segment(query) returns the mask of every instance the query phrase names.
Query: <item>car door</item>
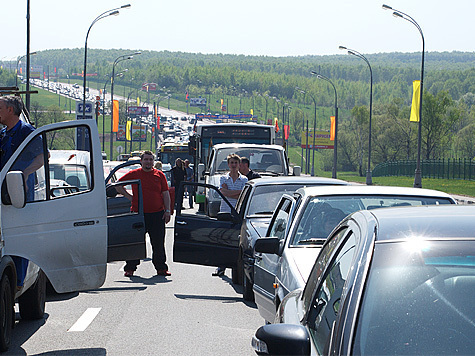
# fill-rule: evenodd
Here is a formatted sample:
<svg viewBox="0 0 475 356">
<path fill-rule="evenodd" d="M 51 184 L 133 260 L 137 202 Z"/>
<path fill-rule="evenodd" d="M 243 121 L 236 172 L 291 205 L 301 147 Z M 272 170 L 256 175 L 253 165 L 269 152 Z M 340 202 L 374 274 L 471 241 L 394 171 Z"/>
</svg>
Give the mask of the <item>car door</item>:
<svg viewBox="0 0 475 356">
<path fill-rule="evenodd" d="M 23 142 L 6 164 L 0 174 L 0 181 L 2 185 L 1 220 L 1 235 L 5 255 L 13 255 L 25 258 L 36 264 L 44 271 L 56 291 L 61 293 L 98 288 L 105 281 L 107 252 L 107 231 L 105 186 L 103 180 L 103 173 L 100 144 L 95 120 L 78 120 L 47 125 L 32 132 Z M 89 167 L 92 178 L 86 189 L 79 191 L 75 189 L 68 190 L 58 196 L 52 190 L 49 172 L 49 151 L 56 149 L 75 149 L 76 129 L 86 130 L 85 138 L 89 140 Z M 6 176 L 18 176 L 32 158 L 41 158 L 41 167 L 24 179 L 34 181 L 34 188 L 27 188 L 26 194 L 22 184 L 6 186 Z M 24 196 L 23 205 L 12 204 L 19 195 Z"/>
<path fill-rule="evenodd" d="M 273 321 L 276 309 L 274 302 L 275 296 L 275 290 L 274 285 L 279 266 L 278 264 L 280 256 L 276 254 L 266 253 L 256 253 L 255 259 L 254 278 L 254 284 L 253 288 L 257 305 L 260 313 L 266 320 Z M 271 220 L 267 233 L 267 237 L 277 237 L 282 245 L 285 240 L 292 219 L 290 219 L 293 206 L 297 201 L 289 195 L 284 195 L 279 202 Z"/>
<path fill-rule="evenodd" d="M 140 180 L 117 182 L 111 184 L 107 183 L 114 177 L 117 171 L 127 167 L 136 169 L 140 167 L 140 161 L 135 160 L 123 163 L 113 168 L 106 179 L 107 209 L 108 237 L 108 245 L 107 262 L 118 261 L 122 261 L 146 258 L 145 225 L 143 209 L 143 198 Z M 133 184 L 139 185 L 138 212 L 131 212 L 131 202 L 126 198 L 121 195 L 117 195 L 114 187 L 122 186 L 130 190 Z"/>
<path fill-rule="evenodd" d="M 182 182 L 177 197 L 177 209 L 175 218 L 174 231 L 173 261 L 177 262 L 209 266 L 224 266 L 232 268 L 236 268 L 238 256 L 238 238 L 241 226 L 242 219 L 217 187 L 207 184 L 188 182 Z M 212 190 L 215 195 L 220 196 L 231 209 L 231 213 L 225 220 L 221 220 L 220 212 L 217 218 L 212 218 L 201 212 L 193 209 L 184 210 L 180 209 L 183 197 L 183 192 L 186 186 L 194 186 L 195 189 L 200 188 L 208 191 Z"/>
</svg>

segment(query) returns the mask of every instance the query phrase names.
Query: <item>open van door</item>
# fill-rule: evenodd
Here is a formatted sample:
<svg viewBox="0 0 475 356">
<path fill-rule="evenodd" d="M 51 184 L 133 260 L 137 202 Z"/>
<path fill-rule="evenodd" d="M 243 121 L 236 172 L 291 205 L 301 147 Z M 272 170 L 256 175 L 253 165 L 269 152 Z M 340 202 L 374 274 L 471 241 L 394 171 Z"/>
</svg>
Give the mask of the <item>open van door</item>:
<svg viewBox="0 0 475 356">
<path fill-rule="evenodd" d="M 47 125 L 32 132 L 22 143 L 0 173 L 0 182 L 2 187 L 1 202 L 1 238 L 4 245 L 3 255 L 19 256 L 27 259 L 40 267 L 45 273 L 56 291 L 60 293 L 98 288 L 105 281 L 107 254 L 107 215 L 101 151 L 97 127 L 94 120 L 78 120 Z M 78 136 L 76 130 L 80 130 L 82 139 L 88 144 L 90 157 L 89 166 L 91 179 L 87 183 L 87 188 L 81 191 L 75 189 L 61 190 L 61 195 L 54 191 L 53 181 L 49 173 L 49 151 L 57 149 L 73 150 Z M 26 185 L 16 184 L 7 185 L 6 176 L 8 172 L 13 173 L 24 171 L 34 159 L 42 166 L 25 178 Z M 23 207 L 17 204 L 13 205 L 10 196 L 15 196 L 17 200 L 19 194 L 24 194 L 25 202 Z M 12 182 L 19 182 L 13 178 Z"/>
</svg>

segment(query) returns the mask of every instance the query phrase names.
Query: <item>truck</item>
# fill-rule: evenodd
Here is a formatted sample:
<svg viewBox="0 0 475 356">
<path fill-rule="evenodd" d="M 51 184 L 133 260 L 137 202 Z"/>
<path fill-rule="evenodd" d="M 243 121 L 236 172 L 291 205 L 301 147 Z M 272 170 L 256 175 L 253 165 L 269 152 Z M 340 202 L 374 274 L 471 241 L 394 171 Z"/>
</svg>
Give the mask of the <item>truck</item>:
<svg viewBox="0 0 475 356">
<path fill-rule="evenodd" d="M 261 144 L 275 144 L 275 128 L 270 125 L 266 125 L 251 123 L 203 123 L 197 122 L 195 128 L 194 133 L 190 137 L 188 145 L 190 155 L 194 156 L 194 182 L 205 183 L 205 177 L 203 173 L 209 170 L 211 148 L 215 145 L 221 143 L 238 143 Z M 195 197 L 196 203 L 200 204 L 200 210 L 204 211 L 205 208 L 206 194 L 203 189 L 197 189 Z"/>
<path fill-rule="evenodd" d="M 10 344 L 15 317 L 14 304 L 18 301 L 21 319 L 43 319 L 45 307 L 47 280 L 57 293 L 97 289 L 105 282 L 107 262 L 146 258 L 142 199 L 139 195 L 139 213 L 130 213 L 130 203 L 124 205 L 124 197 L 106 193 L 117 185 L 140 184 L 140 181 L 118 182 L 105 186 L 101 148 L 96 122 L 92 118 L 51 124 L 36 129 L 24 140 L 0 171 L 1 194 L 0 207 L 0 351 L 6 351 Z M 54 177 L 54 162 L 48 153 L 57 150 L 69 150 L 74 154 L 77 129 L 81 129 L 89 141 L 87 170 L 90 178 L 78 187 Z M 34 172 L 34 192 L 28 192 L 22 167 L 24 163 L 32 160 L 32 151 L 43 155 L 43 165 Z M 28 267 L 24 278 L 18 279 L 15 261 L 20 258 L 27 260 Z M 11 88 L 5 89 L 0 88 L 0 94 L 20 94 Z M 19 119 L 29 122 L 28 113 L 24 110 Z M 62 182 L 61 187 L 56 186 L 58 181 Z"/>
<path fill-rule="evenodd" d="M 205 178 L 205 183 L 219 188 L 220 184 L 220 178 L 229 171 L 227 160 L 229 154 L 234 153 L 241 157 L 247 157 L 250 162 L 249 168 L 263 176 L 272 176 L 277 177 L 279 176 L 300 175 L 300 167 L 296 167 L 291 171 L 288 162 L 288 158 L 285 149 L 279 145 L 266 145 L 242 143 L 236 144 L 216 144 L 211 149 L 209 159 L 209 169 L 202 174 Z M 205 211 L 209 217 L 217 217 L 220 207 L 222 201 L 221 196 L 217 195 L 214 190 L 206 189 L 205 200 Z"/>
</svg>

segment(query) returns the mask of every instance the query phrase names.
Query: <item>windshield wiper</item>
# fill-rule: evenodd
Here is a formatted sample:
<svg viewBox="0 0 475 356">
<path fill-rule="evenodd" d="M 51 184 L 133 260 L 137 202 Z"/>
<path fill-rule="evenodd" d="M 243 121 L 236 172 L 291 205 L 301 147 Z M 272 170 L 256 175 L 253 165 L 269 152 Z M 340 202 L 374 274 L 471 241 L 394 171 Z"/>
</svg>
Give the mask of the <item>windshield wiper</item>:
<svg viewBox="0 0 475 356">
<path fill-rule="evenodd" d="M 297 243 L 300 244 L 323 244 L 326 240 L 326 238 L 311 238 L 309 239 L 301 240 Z"/>
</svg>

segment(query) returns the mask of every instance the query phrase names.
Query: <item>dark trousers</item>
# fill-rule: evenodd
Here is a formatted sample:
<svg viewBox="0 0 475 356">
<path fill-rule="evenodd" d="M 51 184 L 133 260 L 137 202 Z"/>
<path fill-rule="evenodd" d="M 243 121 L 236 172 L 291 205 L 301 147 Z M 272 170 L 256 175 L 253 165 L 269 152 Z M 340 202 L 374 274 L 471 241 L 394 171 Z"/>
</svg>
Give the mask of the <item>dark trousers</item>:
<svg viewBox="0 0 475 356">
<path fill-rule="evenodd" d="M 165 244 L 165 222 L 163 219 L 164 211 L 153 213 L 144 213 L 145 227 L 149 235 L 152 247 L 152 262 L 156 270 L 168 270 L 168 267 L 166 263 L 166 256 L 164 242 Z M 140 260 L 131 260 L 126 262 L 124 269 L 126 271 L 135 271 L 140 263 Z"/>
</svg>

